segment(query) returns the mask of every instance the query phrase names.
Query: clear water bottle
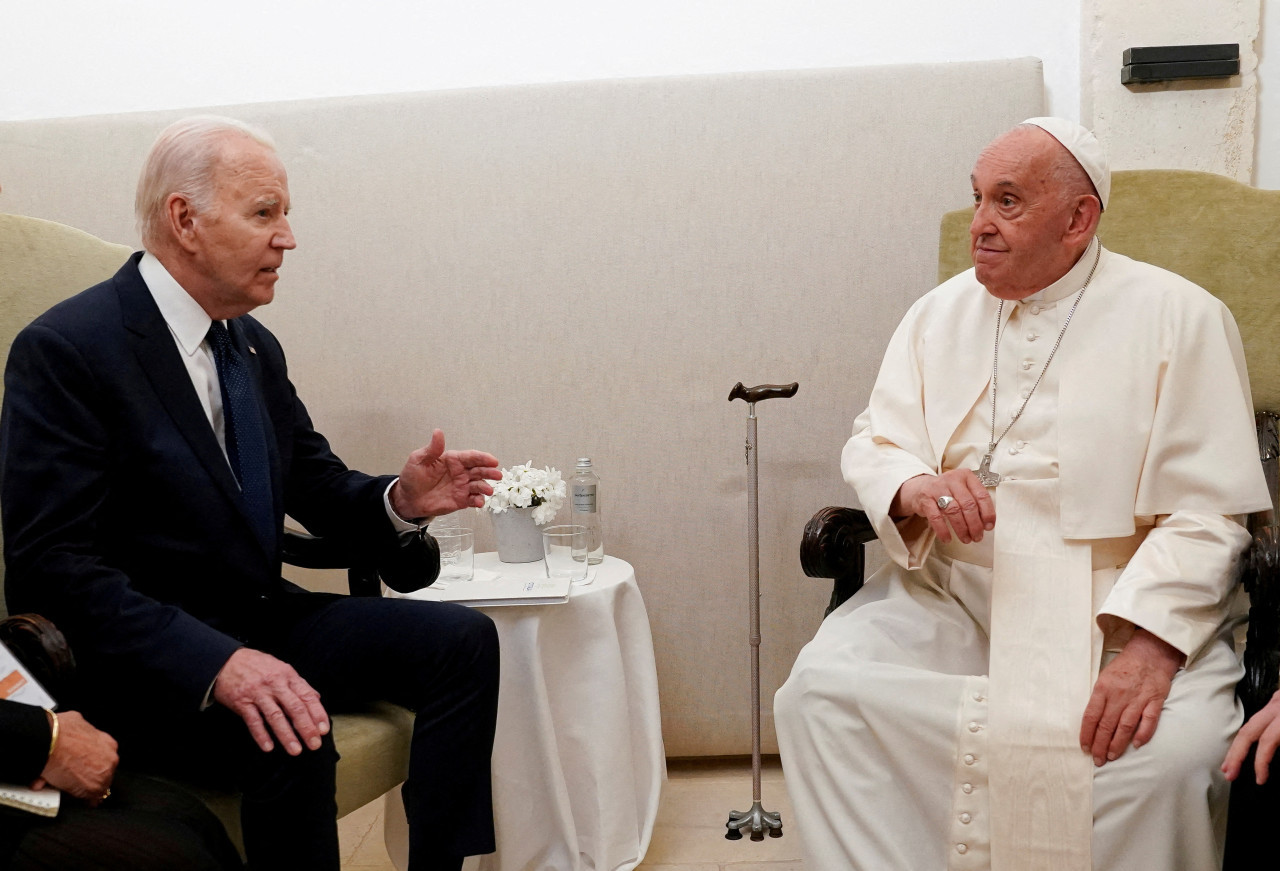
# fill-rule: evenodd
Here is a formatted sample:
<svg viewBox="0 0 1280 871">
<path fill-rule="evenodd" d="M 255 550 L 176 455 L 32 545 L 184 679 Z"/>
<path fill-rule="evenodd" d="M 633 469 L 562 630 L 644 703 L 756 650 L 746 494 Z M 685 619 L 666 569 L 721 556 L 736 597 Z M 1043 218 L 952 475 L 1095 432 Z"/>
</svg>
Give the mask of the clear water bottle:
<svg viewBox="0 0 1280 871">
<path fill-rule="evenodd" d="M 588 564 L 599 564 L 603 558 L 603 538 L 600 514 L 599 487 L 599 478 L 592 468 L 591 458 L 578 458 L 575 474 L 570 483 L 572 506 L 572 523 L 585 526 L 587 530 L 588 544 Z"/>
</svg>

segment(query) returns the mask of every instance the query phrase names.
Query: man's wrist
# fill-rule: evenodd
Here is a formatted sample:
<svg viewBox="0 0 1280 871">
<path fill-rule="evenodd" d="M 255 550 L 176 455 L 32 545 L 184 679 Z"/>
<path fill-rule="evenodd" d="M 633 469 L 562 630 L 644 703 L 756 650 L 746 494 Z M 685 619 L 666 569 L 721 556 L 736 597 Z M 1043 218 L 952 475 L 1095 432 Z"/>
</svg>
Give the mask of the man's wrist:
<svg viewBox="0 0 1280 871">
<path fill-rule="evenodd" d="M 1173 676 L 1186 663 L 1186 657 L 1180 650 L 1144 628 L 1137 626 L 1133 634 L 1126 643 L 1124 647 L 1137 646 L 1141 651 L 1146 651 L 1166 665 L 1169 677 Z"/>
<path fill-rule="evenodd" d="M 896 493 L 889 507 L 889 516 L 895 520 L 916 515 L 912 503 L 914 494 L 909 494 L 905 491 L 921 483 L 919 479 L 935 476 L 922 473 L 913 476 L 902 483 Z"/>
<path fill-rule="evenodd" d="M 395 507 L 393 494 L 399 483 L 398 476 L 387 488 L 384 492 L 384 507 L 389 518 L 398 533 L 404 533 L 417 531 L 423 528 L 434 518 L 429 515 L 413 518 L 406 518 Z"/>
<path fill-rule="evenodd" d="M 48 753 L 48 758 L 52 759 L 58 745 L 60 732 L 59 721 L 57 713 L 51 709 L 46 708 L 45 711 L 49 722 L 51 735 Z"/>
</svg>

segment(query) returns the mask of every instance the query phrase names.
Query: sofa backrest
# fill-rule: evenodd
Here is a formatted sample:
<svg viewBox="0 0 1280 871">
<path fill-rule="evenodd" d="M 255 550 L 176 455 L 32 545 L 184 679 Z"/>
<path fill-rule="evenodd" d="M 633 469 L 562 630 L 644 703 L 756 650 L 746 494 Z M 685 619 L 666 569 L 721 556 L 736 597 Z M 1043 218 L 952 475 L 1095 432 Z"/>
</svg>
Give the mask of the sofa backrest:
<svg viewBox="0 0 1280 871">
<path fill-rule="evenodd" d="M 1040 61 L 1022 60 L 586 82 L 235 106 L 216 110 L 265 127 L 275 137 L 289 175 L 298 248 L 286 255 L 275 301 L 255 313 L 281 338 L 298 391 L 339 455 L 356 468 L 393 473 L 438 425 L 454 447 L 485 447 L 508 466 L 530 460 L 570 471 L 576 457 L 591 456 L 600 475 L 606 551 L 634 564 L 653 628 L 668 753 L 683 756 L 746 753 L 750 750 L 745 404 L 726 400 L 733 384 L 801 383 L 797 397 L 758 406 L 765 752 L 774 746 L 768 701 L 817 627 L 829 590 L 801 573 L 796 551 L 805 522 L 817 509 L 851 500 L 838 468 L 840 450 L 866 400 L 888 338 L 907 307 L 934 284 L 938 215 L 965 204 L 972 161 L 988 140 L 1024 118 L 1044 113 Z M 0 123 L 0 208 L 66 223 L 112 241 L 133 242 L 132 193 L 146 150 L 162 126 L 190 111 Z M 477 547 L 493 548 L 488 517 L 476 516 Z M 304 578 L 305 584 L 343 589 L 345 578 Z"/>
</svg>

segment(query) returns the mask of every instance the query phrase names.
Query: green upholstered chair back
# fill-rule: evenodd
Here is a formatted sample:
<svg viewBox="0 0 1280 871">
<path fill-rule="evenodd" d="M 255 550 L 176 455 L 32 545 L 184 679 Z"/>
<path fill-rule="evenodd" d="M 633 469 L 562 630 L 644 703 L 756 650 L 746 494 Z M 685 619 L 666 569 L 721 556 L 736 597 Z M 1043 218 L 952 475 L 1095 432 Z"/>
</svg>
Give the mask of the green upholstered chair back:
<svg viewBox="0 0 1280 871">
<path fill-rule="evenodd" d="M 1254 404 L 1256 410 L 1280 411 L 1280 358 L 1275 349 L 1276 336 L 1280 336 L 1280 191 L 1259 190 L 1216 174 L 1181 170 L 1130 170 L 1114 172 L 1110 206 L 1102 217 L 1098 234 L 1108 249 L 1174 271 L 1205 288 L 1227 304 L 1239 325 L 1247 359 Z M 968 228 L 973 213 L 969 209 L 947 213 L 942 219 L 939 258 L 939 280 L 944 280 L 971 267 Z"/>
<path fill-rule="evenodd" d="M 123 264 L 131 249 L 126 246 L 109 243 L 74 228 L 44 220 L 0 213 L 0 361 L 7 360 L 9 349 L 16 334 L 36 317 L 57 302 L 109 277 Z M 5 616 L 4 599 L 0 593 L 0 617 Z M 0 592 L 3 588 L 3 564 L 0 560 Z M 3 396 L 3 386 L 0 382 L 0 400 Z"/>
</svg>

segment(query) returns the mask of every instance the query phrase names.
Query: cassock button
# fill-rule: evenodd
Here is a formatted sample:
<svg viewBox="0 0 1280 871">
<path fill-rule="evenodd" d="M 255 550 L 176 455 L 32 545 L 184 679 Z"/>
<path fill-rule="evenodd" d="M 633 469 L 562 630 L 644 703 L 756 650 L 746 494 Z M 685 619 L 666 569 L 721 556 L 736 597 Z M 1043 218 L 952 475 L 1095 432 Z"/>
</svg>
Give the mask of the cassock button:
<svg viewBox="0 0 1280 871">
<path fill-rule="evenodd" d="M 1022 368 L 1025 370 L 1029 370 L 1035 365 L 1035 361 L 1031 359 L 1025 359 L 1022 364 Z"/>
<path fill-rule="evenodd" d="M 973 700 L 977 702 L 981 702 L 985 701 L 985 698 L 981 692 L 974 692 L 972 695 Z"/>
<path fill-rule="evenodd" d="M 1040 304 L 1033 304 L 1030 308 L 1030 313 L 1034 315 L 1038 315 L 1042 310 Z"/>
<path fill-rule="evenodd" d="M 962 791 L 966 794 L 972 794 L 973 790 L 973 785 L 970 783 L 964 783 L 962 786 Z"/>
<path fill-rule="evenodd" d="M 1011 455 L 1016 455 L 1021 451 L 1017 446 L 1011 445 L 1008 449 L 1008 453 Z"/>
<path fill-rule="evenodd" d="M 969 723 L 968 726 L 969 731 L 973 733 L 979 732 L 982 728 L 981 724 L 975 721 Z"/>
<path fill-rule="evenodd" d="M 958 843 L 955 848 L 958 854 L 963 854 L 967 853 L 968 849 L 967 845 L 963 843 Z"/>
<path fill-rule="evenodd" d="M 973 765 L 977 761 L 976 757 L 972 754 L 966 754 L 963 758 L 964 763 L 967 765 Z"/>
<path fill-rule="evenodd" d="M 1026 337 L 1027 341 L 1032 342 L 1036 341 L 1040 337 L 1038 333 L 1032 331 L 1027 333 Z"/>
<path fill-rule="evenodd" d="M 958 817 L 959 821 L 963 824 L 969 824 L 972 819 L 971 815 L 968 813 L 961 813 Z"/>
</svg>

